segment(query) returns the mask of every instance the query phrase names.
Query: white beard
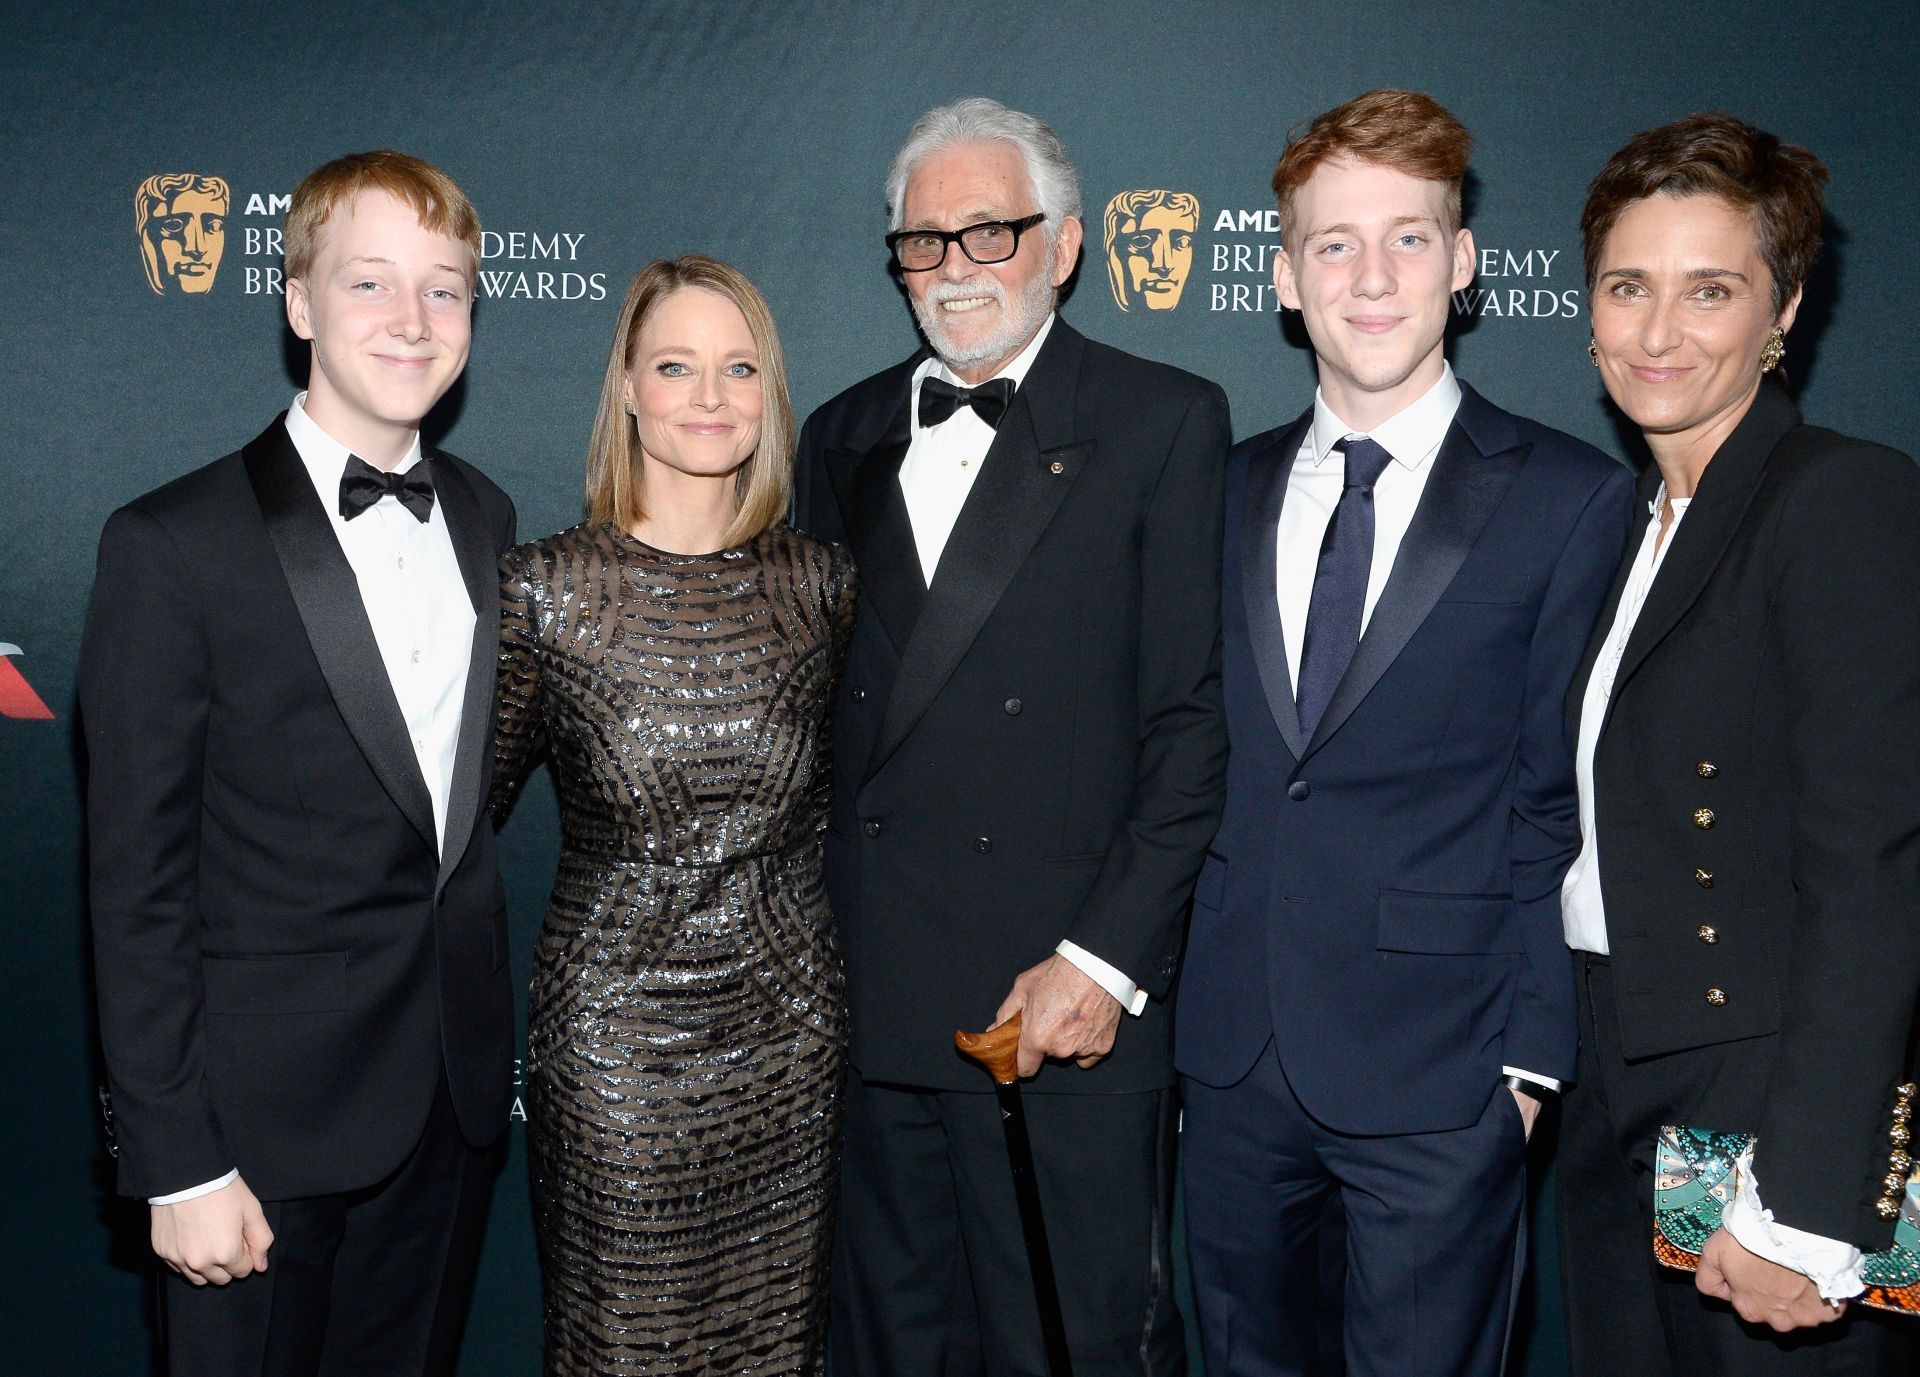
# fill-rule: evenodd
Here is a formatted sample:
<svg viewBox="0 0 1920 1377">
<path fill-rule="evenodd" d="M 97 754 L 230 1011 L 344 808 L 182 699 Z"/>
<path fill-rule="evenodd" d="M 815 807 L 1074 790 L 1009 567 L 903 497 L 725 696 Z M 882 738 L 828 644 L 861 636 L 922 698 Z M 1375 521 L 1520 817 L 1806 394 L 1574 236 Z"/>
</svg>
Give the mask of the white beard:
<svg viewBox="0 0 1920 1377">
<path fill-rule="evenodd" d="M 955 370 L 1013 355 L 1038 331 L 1052 307 L 1053 287 L 1046 274 L 1038 274 L 1017 297 L 1009 298 L 999 280 L 987 275 L 972 284 L 935 283 L 922 299 L 910 297 L 914 313 L 932 349 L 949 368 Z M 989 296 L 1000 304 L 1000 324 L 971 345 L 959 346 L 948 329 L 950 319 L 940 308 L 941 301 Z"/>
</svg>

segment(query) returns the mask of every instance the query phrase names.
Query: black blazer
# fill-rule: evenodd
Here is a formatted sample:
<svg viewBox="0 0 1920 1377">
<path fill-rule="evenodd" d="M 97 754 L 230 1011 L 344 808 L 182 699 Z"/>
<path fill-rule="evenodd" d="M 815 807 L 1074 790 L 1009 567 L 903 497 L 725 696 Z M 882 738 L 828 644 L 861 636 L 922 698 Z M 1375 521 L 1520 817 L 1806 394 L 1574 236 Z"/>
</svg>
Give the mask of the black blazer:
<svg viewBox="0 0 1920 1377">
<path fill-rule="evenodd" d="M 1758 1133 L 1756 1168 L 1765 1203 L 1785 1224 L 1870 1247 L 1885 1247 L 1892 1228 L 1873 1213 L 1888 1169 L 1893 1088 L 1910 1076 L 1909 1046 L 1920 988 L 1920 472 L 1900 453 L 1804 425 L 1784 391 L 1769 383 L 1709 464 L 1626 646 L 1594 760 L 1596 830 L 1623 1049 L 1629 1060 L 1715 1044 L 1771 1063 L 1763 1102 L 1724 1108 L 1741 1121 L 1702 1126 Z M 1569 698 L 1577 722 L 1584 686 L 1614 618 L 1626 576 L 1623 564 Z M 1654 496 L 1659 473 L 1649 470 L 1641 495 Z M 1651 518 L 1641 503 L 1637 534 Z"/>
<path fill-rule="evenodd" d="M 120 1190 L 138 1198 L 175 1192 L 237 1169 L 265 1200 L 344 1191 L 374 1183 L 399 1165 L 420 1135 L 443 1068 L 463 1134 L 480 1145 L 503 1131 L 511 1098 L 512 998 L 506 961 L 504 897 L 482 811 L 491 767 L 498 630 L 497 555 L 513 542 L 513 505 L 495 485 L 456 457 L 434 453 L 436 487 L 476 619 L 442 858 L 436 860 L 431 805 L 348 562 L 280 418 L 248 446 L 119 509 L 106 524 L 80 658 L 79 693 L 88 753 L 91 905 L 101 1028 L 116 1121 Z"/>
<path fill-rule="evenodd" d="M 1047 1068 L 1040 1089 L 1097 1092 L 1159 1087 L 1171 1083 L 1166 996 L 1176 968 L 1191 888 L 1221 808 L 1225 749 L 1218 667 L 1221 464 L 1231 436 L 1225 395 L 1209 381 L 1090 342 L 1058 318 L 1007 414 L 946 547 L 931 589 L 925 587 L 897 474 L 909 440 L 910 377 L 922 354 L 853 387 L 810 417 L 799 446 L 796 525 L 852 548 L 864 592 L 835 712 L 835 794 L 827 842 L 827 881 L 847 963 L 854 1063 L 867 1078 L 951 1089 L 986 1090 L 985 1074 L 953 1052 L 953 1030 L 986 1027 L 1016 976 L 1069 938 L 1156 995 L 1140 1018 L 1124 1018 L 1111 1056 L 1091 1070 Z"/>
</svg>

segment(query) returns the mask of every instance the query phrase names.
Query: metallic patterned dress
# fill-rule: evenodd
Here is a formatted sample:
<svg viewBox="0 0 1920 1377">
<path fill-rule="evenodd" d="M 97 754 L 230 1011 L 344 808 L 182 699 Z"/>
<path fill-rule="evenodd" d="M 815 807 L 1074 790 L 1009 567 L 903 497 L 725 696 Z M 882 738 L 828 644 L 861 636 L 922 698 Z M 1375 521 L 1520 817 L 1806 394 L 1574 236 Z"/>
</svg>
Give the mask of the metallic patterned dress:
<svg viewBox="0 0 1920 1377">
<path fill-rule="evenodd" d="M 840 550 L 778 527 L 740 547 L 697 557 L 659 552 L 610 525 L 591 525 L 519 547 L 504 557 L 496 815 L 504 810 L 541 736 L 549 744 L 562 821 L 562 855 L 534 960 L 529 1037 L 529 1142 L 542 1266 L 547 1374 L 816 1374 L 823 1364 L 827 1240 L 832 1218 L 845 1018 L 841 966 L 820 870 L 829 778 L 828 708 L 854 618 L 853 573 Z"/>
</svg>

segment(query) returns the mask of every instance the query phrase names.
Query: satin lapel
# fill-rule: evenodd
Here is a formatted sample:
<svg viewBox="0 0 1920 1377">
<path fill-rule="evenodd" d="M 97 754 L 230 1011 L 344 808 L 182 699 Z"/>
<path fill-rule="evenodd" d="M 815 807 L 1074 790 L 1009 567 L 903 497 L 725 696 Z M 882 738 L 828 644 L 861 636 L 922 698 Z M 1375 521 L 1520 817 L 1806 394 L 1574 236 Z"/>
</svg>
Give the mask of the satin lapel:
<svg viewBox="0 0 1920 1377">
<path fill-rule="evenodd" d="M 438 848 L 431 801 L 362 601 L 357 581 L 334 535 L 329 519 L 282 422 L 278 422 L 243 450 L 243 462 L 311 646 L 342 719 L 380 783 L 429 847 Z"/>
<path fill-rule="evenodd" d="M 1638 481 L 1635 518 L 1625 548 L 1625 554 L 1613 578 L 1582 659 L 1568 691 L 1567 718 L 1571 740 L 1578 740 L 1586 688 L 1599 656 L 1610 635 L 1629 576 L 1649 520 L 1648 504 L 1657 490 L 1659 479 L 1658 471 L 1650 466 Z"/>
<path fill-rule="evenodd" d="M 898 474 L 909 444 L 911 386 L 902 389 L 895 411 L 882 435 L 868 449 L 833 449 L 826 456 L 826 467 L 843 517 L 861 584 L 861 596 L 874 608 L 897 654 L 906 646 L 921 612 L 926 588 Z"/>
<path fill-rule="evenodd" d="M 447 877 L 462 858 L 477 819 L 488 782 L 486 769 L 493 737 L 499 634 L 499 554 L 471 484 L 452 464 L 443 460 L 435 464 L 435 485 L 456 557 L 476 617 L 465 685 L 457 747 L 447 807 L 446 833 L 441 855 L 441 879 Z"/>
<path fill-rule="evenodd" d="M 1738 530 L 1759 487 L 1769 457 L 1783 436 L 1801 423 L 1797 408 L 1780 388 L 1764 381 L 1752 407 L 1706 466 L 1680 528 L 1671 535 L 1672 547 L 1665 555 L 1628 640 L 1615 681 L 1613 700 L 1652 650 L 1668 634 L 1695 603 Z"/>
<path fill-rule="evenodd" d="M 1471 408 L 1493 410 L 1463 389 L 1461 409 L 1440 448 L 1414 516 L 1350 664 L 1327 707 L 1305 752 L 1309 757 L 1347 720 L 1392 664 L 1442 596 L 1530 453 L 1531 445 L 1517 443 L 1510 424 L 1498 426 L 1497 449 L 1482 450 L 1488 435 L 1470 436 L 1469 424 L 1489 418 L 1469 415 Z"/>
<path fill-rule="evenodd" d="M 1242 588 L 1253 656 L 1275 724 L 1297 761 L 1304 748 L 1277 597 L 1277 534 L 1291 470 L 1313 415 L 1311 410 L 1262 453 L 1249 457 L 1243 501 L 1242 560 Z"/>
<path fill-rule="evenodd" d="M 947 542 L 888 699 L 865 776 L 871 778 L 900 745 L 946 684 L 1091 456 L 1095 443 L 1073 439 L 1073 409 L 1084 339 L 1058 320 L 1006 413 Z"/>
</svg>

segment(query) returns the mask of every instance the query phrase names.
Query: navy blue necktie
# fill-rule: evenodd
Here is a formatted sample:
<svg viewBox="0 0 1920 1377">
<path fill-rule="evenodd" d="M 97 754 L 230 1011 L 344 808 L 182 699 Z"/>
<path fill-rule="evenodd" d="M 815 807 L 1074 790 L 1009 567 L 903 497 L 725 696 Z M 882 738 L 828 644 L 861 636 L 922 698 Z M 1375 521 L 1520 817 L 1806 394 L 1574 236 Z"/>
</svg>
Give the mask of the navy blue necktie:
<svg viewBox="0 0 1920 1377">
<path fill-rule="evenodd" d="M 1352 659 L 1358 643 L 1374 547 L 1375 523 L 1373 487 L 1393 456 L 1373 440 L 1351 437 L 1344 441 L 1345 487 L 1323 537 L 1310 601 L 1297 680 L 1296 703 L 1302 734 L 1309 741 Z"/>
</svg>

